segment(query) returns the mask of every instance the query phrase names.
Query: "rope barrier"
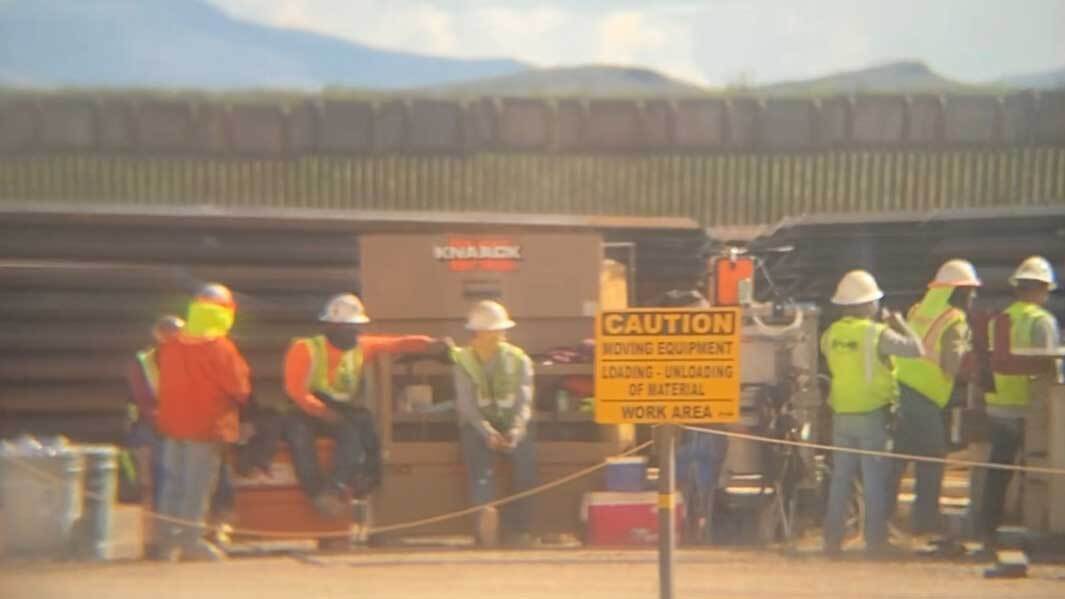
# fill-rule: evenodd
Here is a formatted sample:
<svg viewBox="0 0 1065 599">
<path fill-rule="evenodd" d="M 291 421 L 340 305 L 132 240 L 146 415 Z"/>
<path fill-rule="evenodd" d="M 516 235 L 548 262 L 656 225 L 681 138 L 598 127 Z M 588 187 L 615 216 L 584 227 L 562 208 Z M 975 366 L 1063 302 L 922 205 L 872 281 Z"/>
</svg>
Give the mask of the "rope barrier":
<svg viewBox="0 0 1065 599">
<path fill-rule="evenodd" d="M 682 426 L 683 429 L 706 434 L 712 434 L 727 437 L 773 444 L 823 450 L 844 453 L 849 453 L 907 461 L 938 463 L 947 465 L 1004 470 L 1025 473 L 1065 476 L 1065 469 L 1033 466 L 1024 466 L 1012 464 L 1003 464 L 946 458 L 940 458 L 892 452 L 843 447 L 809 442 L 775 438 L 752 434 L 729 431 L 705 429 L 691 426 Z"/>
<path fill-rule="evenodd" d="M 973 461 L 843 447 L 798 440 L 782 439 L 738 432 L 682 426 L 684 430 L 770 444 L 862 455 L 908 461 L 923 462 L 965 467 L 994 469 L 1025 473 L 1058 476 L 1065 476 L 1065 469 Z M 381 534 L 413 529 L 474 514 L 484 509 L 498 507 L 540 494 L 592 474 L 608 465 L 609 458 L 598 463 L 539 486 L 486 503 L 413 521 L 367 528 L 366 535 Z M 347 538 L 351 536 L 351 532 L 275 531 L 224 527 L 226 531 L 239 536 L 280 539 L 333 538 Z M 5 460 L 18 466 L 41 478 L 60 484 L 64 482 L 60 477 L 35 467 L 25 460 L 5 455 Z M 157 520 L 183 526 L 199 528 L 209 531 L 223 528 L 173 517 L 149 510 L 148 515 Z M 653 441 L 647 441 L 613 457 L 627 457 L 652 446 Z M 106 500 L 101 496 L 88 493 L 88 497 L 100 500 Z"/>
<path fill-rule="evenodd" d="M 530 489 L 507 496 L 490 502 L 451 512 L 408 522 L 368 528 L 366 534 L 370 535 L 388 533 L 417 528 L 466 516 L 476 513 L 483 509 L 497 507 L 518 501 L 545 492 L 589 475 L 605 467 L 611 458 L 630 456 L 651 446 L 654 441 L 648 441 L 586 468 Z M 225 526 L 226 532 L 239 536 L 279 539 L 302 539 L 313 538 L 322 539 L 351 537 L 351 532 L 280 531 L 234 528 Z M 38 477 L 56 484 L 64 484 L 63 478 L 29 464 L 26 460 L 9 456 L 2 456 L 5 460 L 20 467 Z M 199 528 L 208 531 L 219 531 L 223 526 L 211 526 L 206 524 L 169 516 L 148 509 L 147 514 L 156 520 L 182 526 Z M 87 492 L 85 496 L 98 500 L 108 500 L 97 494 Z"/>
</svg>

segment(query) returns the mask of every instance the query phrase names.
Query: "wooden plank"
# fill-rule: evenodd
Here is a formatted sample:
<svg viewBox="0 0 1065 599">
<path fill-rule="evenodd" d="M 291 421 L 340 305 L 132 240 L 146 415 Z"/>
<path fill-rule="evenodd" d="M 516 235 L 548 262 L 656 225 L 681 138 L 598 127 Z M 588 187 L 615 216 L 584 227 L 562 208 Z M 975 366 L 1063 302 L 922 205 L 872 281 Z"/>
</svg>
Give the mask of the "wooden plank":
<svg viewBox="0 0 1065 599">
<path fill-rule="evenodd" d="M 56 290 L 31 289 L 23 291 L 0 291 L 0 319 L 11 321 L 82 321 L 109 322 L 117 320 L 144 324 L 153 322 L 161 314 L 184 314 L 189 297 L 181 293 L 159 293 L 130 291 L 118 292 L 101 292 L 77 290 Z M 328 294 L 286 293 L 239 295 L 238 326 L 244 321 L 265 322 L 314 322 Z"/>
<path fill-rule="evenodd" d="M 0 326 L 0 345 L 5 352 L 126 351 L 131 352 L 152 342 L 150 328 L 155 319 L 141 321 L 130 319 L 115 322 L 85 321 L 47 321 L 41 322 L 9 321 Z M 317 333 L 321 329 L 318 324 L 308 319 L 307 323 L 293 324 L 271 324 L 244 317 L 238 313 L 238 320 L 232 336 L 242 350 L 247 351 L 272 350 L 281 352 L 293 338 Z"/>
<path fill-rule="evenodd" d="M 358 270 L 349 268 L 284 268 L 204 265 L 186 266 L 128 264 L 103 262 L 73 262 L 0 260 L 0 286 L 9 289 L 93 289 L 106 290 L 125 289 L 192 292 L 201 285 L 213 281 L 223 282 L 238 291 L 255 290 L 343 292 L 359 288 Z"/>
<path fill-rule="evenodd" d="M 63 435 L 76 442 L 110 443 L 119 444 L 124 440 L 126 418 L 124 409 L 110 413 L 84 413 L 74 412 L 62 414 L 42 414 L 11 412 L 0 413 L 0 437 L 11 437 L 21 434 L 31 434 L 40 436 Z"/>
<path fill-rule="evenodd" d="M 99 382 L 115 382 L 123 380 L 128 366 L 133 357 L 133 351 L 62 352 L 54 351 L 43 353 L 0 354 L 0 379 L 5 385 L 15 383 L 21 384 Z M 252 372 L 253 378 L 268 381 L 280 381 L 284 346 L 279 346 L 275 350 L 244 352 Z"/>
<path fill-rule="evenodd" d="M 100 260 L 126 260 L 140 262 L 225 262 L 239 264 L 268 264 L 282 266 L 288 264 L 333 265 L 355 265 L 357 260 L 357 236 L 348 234 L 332 235 L 327 234 L 315 235 L 282 232 L 250 235 L 217 230 L 177 231 L 107 227 L 93 227 L 87 230 L 83 227 L 10 225 L 0 227 L 0 256 L 7 258 L 65 258 L 85 261 Z"/>
<path fill-rule="evenodd" d="M 51 382 L 44 384 L 9 384 L 0 385 L 0 412 L 39 413 L 47 414 L 52 413 L 75 412 L 92 413 L 101 412 L 112 413 L 124 409 L 129 393 L 125 384 L 117 381 L 109 381 L 100 383 L 88 383 L 66 384 Z"/>
</svg>

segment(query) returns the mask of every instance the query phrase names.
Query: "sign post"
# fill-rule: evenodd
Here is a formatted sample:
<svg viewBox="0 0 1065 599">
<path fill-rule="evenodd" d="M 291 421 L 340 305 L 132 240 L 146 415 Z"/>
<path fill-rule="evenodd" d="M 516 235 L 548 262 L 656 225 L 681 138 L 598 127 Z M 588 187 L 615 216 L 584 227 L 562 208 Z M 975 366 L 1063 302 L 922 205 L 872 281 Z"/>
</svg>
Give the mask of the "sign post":
<svg viewBox="0 0 1065 599">
<path fill-rule="evenodd" d="M 656 443 L 658 450 L 659 477 L 658 482 L 659 577 L 660 599 L 673 599 L 673 576 L 674 550 L 676 545 L 675 534 L 677 520 L 675 490 L 675 453 L 676 425 L 665 424 L 658 427 Z"/>
<path fill-rule="evenodd" d="M 660 599 L 673 599 L 673 559 L 676 529 L 675 447 L 678 424 L 735 422 L 740 416 L 739 341 L 742 322 L 739 308 L 633 309 L 599 312 L 596 321 L 596 385 L 595 420 L 599 423 L 660 424 L 656 430 L 659 470 L 658 495 Z"/>
</svg>

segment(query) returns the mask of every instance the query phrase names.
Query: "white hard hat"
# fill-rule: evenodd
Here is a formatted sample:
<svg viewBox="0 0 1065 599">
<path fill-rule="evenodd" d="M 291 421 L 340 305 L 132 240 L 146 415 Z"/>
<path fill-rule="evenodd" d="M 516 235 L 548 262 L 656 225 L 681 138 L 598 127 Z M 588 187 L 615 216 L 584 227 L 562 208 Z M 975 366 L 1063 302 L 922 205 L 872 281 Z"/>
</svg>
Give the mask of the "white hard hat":
<svg viewBox="0 0 1065 599">
<path fill-rule="evenodd" d="M 501 331 L 515 327 L 516 323 L 510 318 L 505 307 L 494 301 L 486 300 L 480 302 L 473 307 L 469 313 L 466 329 L 473 331 Z"/>
<path fill-rule="evenodd" d="M 929 285 L 929 287 L 980 287 L 982 283 L 978 276 L 974 267 L 969 261 L 958 259 L 953 259 L 944 263 L 937 272 L 934 279 Z"/>
<path fill-rule="evenodd" d="M 170 332 L 179 331 L 185 327 L 185 321 L 180 317 L 173 315 L 166 315 L 159 318 L 155 323 L 152 330 L 154 332 Z"/>
<path fill-rule="evenodd" d="M 884 297 L 884 293 L 879 287 L 874 277 L 868 272 L 861 270 L 854 270 L 843 276 L 839 283 L 835 294 L 831 300 L 833 304 L 845 306 L 864 304 L 878 300 Z"/>
<path fill-rule="evenodd" d="M 363 304 L 359 298 L 353 294 L 348 293 L 337 295 L 330 299 L 319 316 L 319 321 L 324 322 L 342 324 L 365 324 L 370 322 Z"/>
<path fill-rule="evenodd" d="M 1020 280 L 1026 280 L 1042 282 L 1049 285 L 1050 290 L 1057 289 L 1057 284 L 1053 270 L 1049 262 L 1044 258 L 1040 256 L 1032 256 L 1023 261 L 1008 281 L 1015 287 Z"/>
<path fill-rule="evenodd" d="M 196 300 L 203 301 L 229 307 L 235 306 L 235 302 L 232 293 L 227 286 L 218 283 L 209 283 L 201 287 L 196 296 Z"/>
</svg>

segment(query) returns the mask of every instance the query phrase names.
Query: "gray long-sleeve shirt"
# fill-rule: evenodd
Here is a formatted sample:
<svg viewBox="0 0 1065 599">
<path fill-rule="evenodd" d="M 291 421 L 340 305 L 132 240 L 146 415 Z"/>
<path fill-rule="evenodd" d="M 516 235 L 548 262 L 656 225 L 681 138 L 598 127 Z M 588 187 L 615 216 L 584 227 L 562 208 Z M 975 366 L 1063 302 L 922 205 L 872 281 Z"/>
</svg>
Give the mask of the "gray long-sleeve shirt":
<svg viewBox="0 0 1065 599">
<path fill-rule="evenodd" d="M 878 344 L 878 350 L 881 356 L 896 356 L 908 358 L 918 358 L 923 356 L 924 352 L 922 340 L 916 334 L 908 325 L 904 325 L 907 334 L 901 334 L 890 328 L 884 330 L 880 337 Z"/>
<path fill-rule="evenodd" d="M 1031 334 L 1032 348 L 1056 348 L 1060 346 L 1060 332 L 1057 320 L 1053 315 L 1048 314 L 1036 319 L 1033 323 L 1033 328 Z"/>
<path fill-rule="evenodd" d="M 453 368 L 453 374 L 457 411 L 460 425 L 469 424 L 479 431 L 486 440 L 493 431 L 510 435 L 514 443 L 524 439 L 532 413 L 534 369 L 530 359 L 526 357 L 519 372 L 519 385 L 514 404 L 513 417 L 508 430 L 496 431 L 491 424 L 484 419 L 479 407 L 476 386 L 464 369 L 456 364 Z M 497 360 L 501 359 L 502 353 L 498 351 L 483 367 L 487 372 L 494 368 Z"/>
</svg>

